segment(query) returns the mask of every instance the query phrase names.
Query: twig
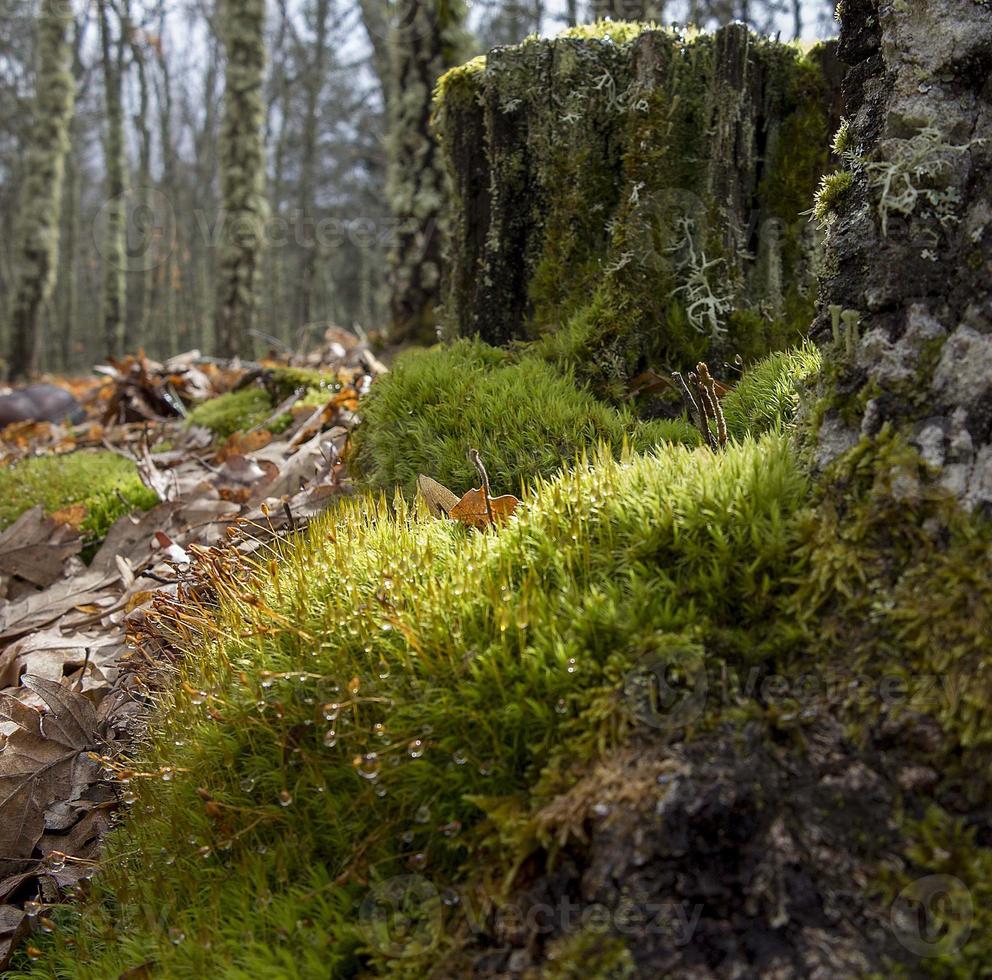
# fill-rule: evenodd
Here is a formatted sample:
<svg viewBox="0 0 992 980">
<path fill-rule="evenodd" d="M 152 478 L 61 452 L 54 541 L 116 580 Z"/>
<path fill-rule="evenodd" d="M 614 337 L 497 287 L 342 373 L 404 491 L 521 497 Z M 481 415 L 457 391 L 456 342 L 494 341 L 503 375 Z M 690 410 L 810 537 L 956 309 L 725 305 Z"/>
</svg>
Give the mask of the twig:
<svg viewBox="0 0 992 980">
<path fill-rule="evenodd" d="M 680 372 L 675 371 L 671 376 L 678 388 L 685 404 L 689 418 L 700 430 L 709 444 L 710 439 L 708 427 L 705 420 L 705 416 L 694 398 L 691 390 Z"/>
<path fill-rule="evenodd" d="M 495 527 L 495 522 L 491 504 L 490 486 L 488 475 L 477 449 L 471 448 L 469 451 L 469 458 L 476 468 L 481 481 L 486 503 L 487 514 L 491 525 Z"/>
<path fill-rule="evenodd" d="M 705 402 L 717 429 L 717 442 L 721 448 L 726 447 L 728 439 L 726 423 L 716 388 L 715 382 L 711 375 L 705 362 L 698 362 L 697 369 L 701 388 L 706 394 Z"/>
</svg>

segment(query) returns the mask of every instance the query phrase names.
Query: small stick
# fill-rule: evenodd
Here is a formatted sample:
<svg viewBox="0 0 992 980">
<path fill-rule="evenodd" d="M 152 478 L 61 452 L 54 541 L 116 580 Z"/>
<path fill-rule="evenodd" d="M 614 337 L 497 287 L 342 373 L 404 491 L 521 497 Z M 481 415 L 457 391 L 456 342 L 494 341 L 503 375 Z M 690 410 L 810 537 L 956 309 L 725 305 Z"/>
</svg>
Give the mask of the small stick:
<svg viewBox="0 0 992 980">
<path fill-rule="evenodd" d="M 694 397 L 690 388 L 681 374 L 681 372 L 672 372 L 671 376 L 678 387 L 684 401 L 690 421 L 694 422 L 709 443 L 709 432 L 705 420 L 705 415 L 701 410 Z"/>
<path fill-rule="evenodd" d="M 494 516 L 492 511 L 489 479 L 485 467 L 477 450 L 472 447 L 469 451 L 469 458 L 476 468 L 482 484 L 482 488 L 484 493 L 487 513 L 491 525 L 495 526 Z"/>
<path fill-rule="evenodd" d="M 709 407 L 717 428 L 717 440 L 721 448 L 726 447 L 728 439 L 726 423 L 716 390 L 715 380 L 711 377 L 706 362 L 698 362 L 697 367 L 700 383 L 705 390 L 708 397 Z"/>
<path fill-rule="evenodd" d="M 284 512 L 288 520 L 290 531 L 291 533 L 296 531 L 296 522 L 289 503 L 287 500 L 283 505 Z"/>
<path fill-rule="evenodd" d="M 690 372 L 689 381 L 695 388 L 702 410 L 702 421 L 700 426 L 706 440 L 707 445 L 712 449 L 716 449 L 716 440 L 709 423 L 714 417 L 714 411 L 710 403 L 710 395 L 700 381 L 698 375 L 694 372 Z"/>
</svg>

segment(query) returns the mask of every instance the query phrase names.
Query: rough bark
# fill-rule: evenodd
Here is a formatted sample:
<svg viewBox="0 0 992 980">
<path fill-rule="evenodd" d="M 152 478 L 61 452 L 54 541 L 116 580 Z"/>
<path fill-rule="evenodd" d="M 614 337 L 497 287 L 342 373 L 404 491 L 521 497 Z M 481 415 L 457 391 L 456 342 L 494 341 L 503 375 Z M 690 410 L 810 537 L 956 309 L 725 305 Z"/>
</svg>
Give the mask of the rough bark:
<svg viewBox="0 0 992 980">
<path fill-rule="evenodd" d="M 828 162 L 828 134 L 838 119 L 839 74 L 831 46 L 821 47 L 803 58 L 786 46 L 756 37 L 739 24 L 689 41 L 671 32 L 623 24 L 604 24 L 500 50 L 451 73 L 441 82 L 438 118 L 454 191 L 443 326 L 447 335 L 479 335 L 492 344 L 533 337 L 576 323 L 599 338 L 589 348 L 605 375 L 628 377 L 649 365 L 679 368 L 704 355 L 754 356 L 795 341 L 808 327 L 815 307 L 814 238 L 803 212 Z"/>
<path fill-rule="evenodd" d="M 432 96 L 437 79 L 447 69 L 459 63 L 465 55 L 464 10 L 459 0 L 399 0 L 390 36 L 391 70 L 391 93 L 389 101 L 388 178 L 387 192 L 395 223 L 394 241 L 390 256 L 392 338 L 397 342 L 417 340 L 429 342 L 436 337 L 435 310 L 440 298 L 441 244 L 440 222 L 446 191 L 446 178 L 435 136 L 431 128 Z"/>
<path fill-rule="evenodd" d="M 67 39 L 72 25 L 71 9 L 61 0 L 43 0 L 39 17 L 38 72 L 31 135 L 26 154 L 25 182 L 19 218 L 17 257 L 11 307 L 11 351 L 10 373 L 13 378 L 25 377 L 36 368 L 39 349 L 41 312 L 51 295 L 58 262 L 58 243 L 65 155 L 68 149 L 68 130 L 74 107 L 75 84 L 71 71 L 71 49 Z"/>
<path fill-rule="evenodd" d="M 98 2 L 106 124 L 104 141 L 106 180 L 106 200 L 102 209 L 102 233 L 99 249 L 101 257 L 101 309 L 106 352 L 111 356 L 119 356 L 124 352 L 126 333 L 126 258 L 125 254 L 126 208 L 125 190 L 126 170 L 122 89 L 124 38 L 115 40 L 110 25 L 108 0 Z M 121 22 L 121 35 L 125 31 Z"/>
<path fill-rule="evenodd" d="M 992 511 L 992 81 L 992 13 L 987 3 L 970 0 L 908 0 L 902 3 L 843 0 L 840 57 L 852 67 L 844 85 L 849 120 L 846 165 L 851 185 L 828 214 L 828 260 L 815 336 L 824 345 L 831 344 L 832 317 L 843 310 L 855 311 L 860 321 L 851 357 L 844 355 L 844 338 L 832 348 L 837 376 L 820 433 L 820 463 L 826 463 L 863 436 L 876 436 L 886 425 L 907 438 L 933 468 L 940 483 L 970 510 Z"/>
<path fill-rule="evenodd" d="M 226 74 L 223 118 L 220 141 L 223 232 L 217 279 L 216 345 L 227 356 L 244 355 L 258 304 L 258 276 L 267 208 L 265 196 L 265 160 L 263 134 L 264 113 L 263 82 L 265 63 L 265 5 L 263 0 L 222 0 L 220 14 L 222 38 L 226 54 Z"/>
</svg>

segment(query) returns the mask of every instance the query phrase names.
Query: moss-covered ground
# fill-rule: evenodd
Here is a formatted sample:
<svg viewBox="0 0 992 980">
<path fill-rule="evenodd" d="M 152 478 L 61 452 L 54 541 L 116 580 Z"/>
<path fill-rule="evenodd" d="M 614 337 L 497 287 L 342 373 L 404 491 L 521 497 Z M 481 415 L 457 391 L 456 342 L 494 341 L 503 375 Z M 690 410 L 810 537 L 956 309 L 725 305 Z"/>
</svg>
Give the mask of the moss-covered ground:
<svg viewBox="0 0 992 980">
<path fill-rule="evenodd" d="M 992 623 L 989 529 L 958 513 L 925 484 L 925 471 L 912 452 L 889 436 L 865 443 L 838 464 L 839 495 L 824 495 L 804 474 L 792 436 L 777 431 L 736 441 L 723 453 L 671 443 L 616 459 L 608 446 L 551 479 L 536 479 L 520 515 L 496 535 L 433 519 L 400 495 L 349 500 L 251 569 L 214 563 L 203 604 L 187 602 L 164 626 L 187 657 L 174 688 L 164 693 L 149 740 L 133 762 L 113 761 L 133 813 L 111 837 L 101 873 L 82 903 L 55 910 L 56 931 L 40 935 L 14 975 L 103 978 L 146 966 L 154 977 L 424 976 L 459 950 L 460 932 L 443 926 L 449 907 L 419 909 L 413 935 L 392 934 L 369 910 L 368 895 L 398 875 L 422 875 L 441 896 L 499 889 L 538 841 L 530 817 L 583 766 L 638 732 L 638 716 L 623 693 L 630 671 L 649 659 L 678 675 L 810 672 L 810 668 L 905 680 L 904 712 L 929 711 L 939 728 L 925 762 L 939 767 L 945 806 L 906 798 L 904 812 L 885 815 L 899 826 L 902 859 L 880 864 L 870 887 L 887 901 L 922 873 L 952 874 L 982 900 L 992 853 L 955 814 L 949 800 L 988 798 L 991 735 L 986 642 Z M 611 967 L 631 963 L 622 937 L 606 931 L 601 937 L 579 932 L 557 940 L 559 972 L 592 949 Z M 987 956 L 987 905 L 978 907 L 974 938 L 964 951 L 923 963 L 936 976 L 972 976 Z M 883 705 L 861 698 L 841 715 L 854 746 L 867 739 Z M 925 702 L 915 680 L 935 675 L 949 682 L 955 701 Z M 698 719 L 698 732 L 730 718 L 717 707 Z M 757 704 L 741 710 L 752 724 L 774 708 Z"/>
<path fill-rule="evenodd" d="M 295 391 L 302 389 L 303 393 L 295 406 L 316 408 L 325 403 L 333 391 L 341 387 L 334 376 L 299 369 L 279 368 L 267 372 L 263 384 L 253 385 L 212 398 L 196 406 L 189 414 L 190 424 L 205 427 L 219 438 L 226 438 L 237 433 L 264 426 L 275 435 L 284 431 L 292 424 L 293 417 L 288 411 L 272 418 L 274 410 Z"/>
<path fill-rule="evenodd" d="M 109 528 L 117 519 L 135 509 L 147 509 L 158 501 L 156 494 L 141 482 L 134 463 L 112 452 L 99 451 L 95 452 L 79 451 L 71 454 L 28 458 L 8 467 L 0 468 L 0 529 L 7 527 L 26 511 L 40 505 L 50 514 L 80 504 L 86 509 L 80 527 L 85 538 L 95 541 L 103 538 Z"/>
</svg>

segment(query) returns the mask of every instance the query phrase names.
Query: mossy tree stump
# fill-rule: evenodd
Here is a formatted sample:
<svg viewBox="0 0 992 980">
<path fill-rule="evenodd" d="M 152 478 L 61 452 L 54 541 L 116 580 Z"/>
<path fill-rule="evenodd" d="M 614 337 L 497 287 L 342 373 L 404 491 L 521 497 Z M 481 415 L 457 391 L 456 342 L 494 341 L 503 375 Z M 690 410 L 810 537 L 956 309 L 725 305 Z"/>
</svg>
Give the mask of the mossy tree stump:
<svg viewBox="0 0 992 980">
<path fill-rule="evenodd" d="M 495 51 L 447 74 L 439 84 L 437 120 L 454 187 L 444 325 L 448 336 L 476 334 L 496 345 L 568 328 L 576 339 L 576 361 L 594 361 L 603 379 L 623 379 L 649 363 L 681 368 L 695 357 L 738 353 L 752 357 L 789 344 L 807 328 L 813 314 L 815 229 L 804 214 L 829 160 L 829 136 L 839 119 L 839 67 L 830 44 L 803 55 L 798 48 L 756 37 L 739 24 L 693 38 L 639 25 L 607 23 Z"/>
</svg>

